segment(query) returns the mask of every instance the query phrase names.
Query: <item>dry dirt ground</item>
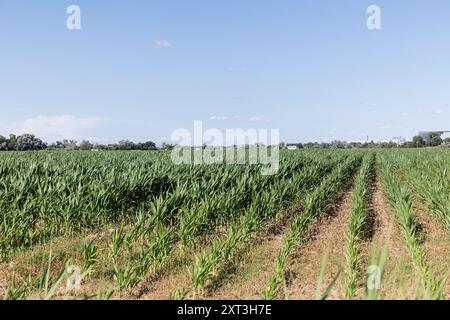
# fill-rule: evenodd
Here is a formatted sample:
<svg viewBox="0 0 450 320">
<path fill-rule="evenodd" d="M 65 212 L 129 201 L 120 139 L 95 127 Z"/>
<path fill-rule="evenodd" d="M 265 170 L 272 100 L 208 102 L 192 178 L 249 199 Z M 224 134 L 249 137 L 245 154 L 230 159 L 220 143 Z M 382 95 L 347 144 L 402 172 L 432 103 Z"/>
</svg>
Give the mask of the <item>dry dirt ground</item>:
<svg viewBox="0 0 450 320">
<path fill-rule="evenodd" d="M 339 271 L 345 265 L 345 254 L 346 234 L 351 206 L 352 191 L 348 190 L 341 195 L 333 208 L 322 217 L 308 233 L 306 240 L 301 243 L 294 251 L 290 257 L 286 271 L 286 281 L 285 298 L 292 299 L 315 299 L 317 286 L 323 259 L 326 255 L 328 261 L 326 271 L 323 278 L 323 285 L 321 292 L 325 289 Z M 330 299 L 339 299 L 342 285 L 342 272 L 336 284 L 332 289 L 329 296 Z"/>
<path fill-rule="evenodd" d="M 303 206 L 299 205 L 291 210 L 279 220 L 275 223 L 271 225 L 257 238 L 253 242 L 247 251 L 239 260 L 234 271 L 223 285 L 218 288 L 214 291 L 209 293 L 208 298 L 217 299 L 241 299 L 254 300 L 261 299 L 263 291 L 267 288 L 269 277 L 273 271 L 275 262 L 283 243 L 283 237 L 288 231 L 294 216 L 303 212 Z"/>
<path fill-rule="evenodd" d="M 7 287 L 8 281 L 7 276 L 9 273 L 9 267 L 7 263 L 3 263 L 1 264 L 0 265 L 0 300 L 4 297 L 5 291 Z"/>
<path fill-rule="evenodd" d="M 128 299 L 136 299 L 151 300 L 156 299 L 158 300 L 163 299 L 167 299 L 179 289 L 188 289 L 191 283 L 191 280 L 189 271 L 189 267 L 193 264 L 194 260 L 192 259 L 195 254 L 193 251 L 187 254 L 181 254 L 170 263 L 164 271 L 153 276 L 147 278 L 141 282 L 134 288 L 132 289 L 126 297 Z"/>
<path fill-rule="evenodd" d="M 365 266 L 370 265 L 370 256 L 373 251 L 380 253 L 385 248 L 387 248 L 388 256 L 385 273 L 381 285 L 381 298 L 390 299 L 414 298 L 415 279 L 416 279 L 414 268 L 407 249 L 403 236 L 400 231 L 388 201 L 383 193 L 380 179 L 377 176 L 373 185 L 372 184 L 371 197 L 370 215 L 372 223 L 372 230 L 361 246 L 361 255 Z M 364 298 L 364 279 L 362 279 L 362 285 L 359 294 L 359 298 Z"/>
<path fill-rule="evenodd" d="M 444 278 L 450 276 L 450 239 L 449 232 L 444 227 L 440 225 L 434 217 L 426 210 L 422 204 L 417 201 L 414 204 L 416 214 L 416 218 L 419 225 L 419 237 L 422 249 L 425 254 L 425 258 L 434 274 Z M 450 299 L 450 280 L 447 280 L 444 290 L 447 299 Z"/>
<path fill-rule="evenodd" d="M 272 243 L 282 241 L 282 235 L 295 215 L 302 211 L 302 207 L 299 206 L 292 209 L 266 228 L 260 235 L 253 239 L 245 251 L 241 252 L 238 258 L 227 268 L 223 277 L 205 289 L 203 293 L 197 293 L 193 297 L 191 292 L 185 297 L 199 299 L 260 299 L 260 292 L 259 288 L 252 287 L 252 282 L 254 286 L 265 284 L 278 252 L 277 247 Z M 132 290 L 129 296 L 130 298 L 151 299 L 167 299 L 178 290 L 185 292 L 189 292 L 191 288 L 190 267 L 192 266 L 196 252 L 192 252 L 179 259 L 179 263 L 160 276 L 147 279 L 141 283 L 136 288 Z M 262 276 L 263 271 L 261 268 L 265 263 L 266 269 L 267 277 Z M 244 283 L 248 280 L 250 283 Z"/>
<path fill-rule="evenodd" d="M 351 211 L 352 189 L 342 192 L 335 204 L 312 228 L 291 254 L 287 265 L 284 289 L 278 298 L 287 299 L 315 299 L 323 261 L 327 257 L 326 267 L 320 292 L 322 293 L 339 271 L 341 272 L 327 299 L 343 299 L 345 290 L 345 266 L 346 235 Z M 414 267 L 403 238 L 390 206 L 383 193 L 380 180 L 377 176 L 371 184 L 369 215 L 362 240 L 360 244 L 361 270 L 360 288 L 356 298 L 365 299 L 365 274 L 372 253 L 380 254 L 383 248 L 387 248 L 388 256 L 381 286 L 380 297 L 384 299 L 415 299 L 418 275 Z M 303 211 L 300 205 L 271 225 L 253 240 L 245 252 L 239 257 L 220 281 L 201 294 L 190 298 L 205 299 L 260 299 L 268 284 L 268 280 L 283 242 L 283 237 L 288 231 L 293 217 Z M 430 214 L 419 205 L 415 207 L 421 228 L 422 246 L 426 253 L 427 259 L 439 275 L 450 270 L 450 260 L 448 256 L 450 240 L 446 231 L 438 225 Z M 130 294 L 130 298 L 153 299 L 166 299 L 178 289 L 188 289 L 191 284 L 188 266 L 192 264 L 193 260 L 188 258 L 161 276 L 150 279 L 137 286 L 137 295 Z M 449 292 L 448 282 L 446 292 Z"/>
</svg>

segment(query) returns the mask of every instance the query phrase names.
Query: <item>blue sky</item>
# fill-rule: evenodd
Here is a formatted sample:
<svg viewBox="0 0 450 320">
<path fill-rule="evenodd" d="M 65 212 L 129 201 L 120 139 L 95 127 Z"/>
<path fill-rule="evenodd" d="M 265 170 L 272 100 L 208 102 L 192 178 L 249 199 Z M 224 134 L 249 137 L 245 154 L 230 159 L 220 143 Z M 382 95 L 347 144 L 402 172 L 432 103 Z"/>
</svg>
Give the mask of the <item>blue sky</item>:
<svg viewBox="0 0 450 320">
<path fill-rule="evenodd" d="M 108 1 L 104 0 L 42 1 L 0 0 L 0 134 L 31 132 L 47 140 L 66 138 L 86 138 L 101 142 L 112 142 L 121 139 L 167 141 L 174 130 L 180 128 L 193 129 L 194 120 L 203 120 L 205 128 L 279 128 L 282 141 L 294 142 L 342 140 L 387 140 L 397 136 L 410 137 L 420 130 L 450 130 L 450 4 L 449 0 L 369 1 L 360 0 L 326 1 L 273 0 L 181 1 Z M 76 3 L 81 9 L 81 30 L 67 30 L 66 25 L 66 7 Z M 382 30 L 368 30 L 366 9 L 373 3 L 381 8 Z"/>
</svg>

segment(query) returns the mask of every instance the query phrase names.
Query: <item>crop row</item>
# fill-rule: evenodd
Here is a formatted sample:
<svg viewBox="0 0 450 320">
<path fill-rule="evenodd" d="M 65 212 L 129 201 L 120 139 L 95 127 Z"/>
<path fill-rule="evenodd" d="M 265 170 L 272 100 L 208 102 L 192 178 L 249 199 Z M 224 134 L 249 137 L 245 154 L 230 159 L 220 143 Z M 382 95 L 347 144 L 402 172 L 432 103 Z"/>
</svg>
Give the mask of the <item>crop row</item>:
<svg viewBox="0 0 450 320">
<path fill-rule="evenodd" d="M 410 188 L 401 185 L 395 175 L 399 168 L 391 161 L 385 157 L 381 156 L 379 163 L 384 192 L 385 192 L 393 210 L 393 212 L 403 235 L 411 258 L 420 276 L 423 293 L 423 298 L 428 299 L 438 299 L 443 297 L 443 289 L 445 284 L 445 280 L 434 275 L 426 261 L 425 253 L 422 248 L 418 236 L 418 224 L 416 214 L 413 205 L 413 198 Z"/>
<path fill-rule="evenodd" d="M 375 160 L 375 154 L 370 152 L 363 160 L 363 162 L 359 172 L 356 178 L 352 196 L 352 201 L 349 225 L 346 238 L 346 260 L 347 266 L 345 290 L 345 298 L 350 300 L 354 298 L 359 287 L 359 282 L 361 275 L 361 268 L 360 243 L 362 234 L 367 223 L 369 207 L 370 185 L 373 174 L 373 168 Z"/>
<path fill-rule="evenodd" d="M 348 159 L 341 163 L 329 176 L 324 179 L 314 191 L 308 194 L 304 202 L 304 211 L 295 217 L 288 233 L 284 238 L 282 247 L 277 257 L 274 270 L 269 279 L 269 283 L 267 288 L 263 294 L 263 299 L 275 299 L 279 292 L 283 283 L 286 263 L 290 253 L 295 246 L 298 245 L 302 237 L 305 233 L 316 221 L 320 215 L 326 212 L 336 198 L 337 193 L 341 190 L 342 186 L 350 179 L 361 160 L 361 155 L 353 155 Z"/>
</svg>

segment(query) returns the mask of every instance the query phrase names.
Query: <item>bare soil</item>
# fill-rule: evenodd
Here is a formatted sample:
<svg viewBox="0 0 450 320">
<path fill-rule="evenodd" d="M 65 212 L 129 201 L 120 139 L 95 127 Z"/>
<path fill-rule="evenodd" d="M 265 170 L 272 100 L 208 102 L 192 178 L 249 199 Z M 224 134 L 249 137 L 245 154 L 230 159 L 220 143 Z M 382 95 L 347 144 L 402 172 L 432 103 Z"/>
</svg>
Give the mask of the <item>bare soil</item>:
<svg viewBox="0 0 450 320">
<path fill-rule="evenodd" d="M 269 277 L 272 271 L 278 254 L 282 246 L 284 234 L 289 230 L 292 221 L 296 215 L 300 214 L 303 210 L 303 205 L 299 204 L 292 208 L 273 223 L 268 225 L 258 236 L 253 239 L 248 248 L 236 261 L 235 265 L 231 269 L 221 283 L 212 288 L 206 293 L 205 298 L 212 299 L 226 299 L 235 300 L 239 299 L 254 300 L 261 299 L 262 294 L 268 283 Z"/>
<path fill-rule="evenodd" d="M 0 300 L 4 297 L 7 288 L 8 282 L 9 269 L 10 269 L 8 264 L 6 263 L 1 263 L 0 266 Z"/>
<path fill-rule="evenodd" d="M 388 254 L 388 258 L 384 275 L 381 285 L 381 291 L 380 296 L 384 299 L 414 299 L 416 285 L 415 281 L 416 277 L 415 270 L 407 249 L 404 238 L 399 229 L 390 205 L 383 192 L 380 179 L 377 175 L 371 191 L 371 202 L 370 213 L 372 224 L 370 234 L 360 246 L 363 263 L 363 271 L 370 263 L 370 258 L 371 252 L 375 251 L 379 254 L 384 248 L 387 248 Z M 359 297 L 364 298 L 365 279 L 361 279 L 361 289 L 359 293 Z"/>
<path fill-rule="evenodd" d="M 426 210 L 424 206 L 420 202 L 416 201 L 414 204 L 417 222 L 419 226 L 420 231 L 418 235 L 421 247 L 425 254 L 425 258 L 434 275 L 445 278 L 450 276 L 450 239 L 448 231 L 444 227 L 440 225 L 430 212 Z M 450 281 L 447 279 L 444 291 L 447 299 L 450 299 Z"/>
<path fill-rule="evenodd" d="M 344 265 L 345 261 L 345 255 L 346 234 L 351 206 L 352 190 L 347 190 L 341 194 L 333 207 L 325 214 L 321 218 L 309 232 L 303 241 L 292 253 L 286 269 L 286 286 L 284 294 L 286 299 L 315 299 L 318 281 L 324 256 L 328 257 L 328 264 L 323 279 L 323 285 L 320 292 L 323 292 L 328 285 Z M 341 291 L 343 272 L 337 282 L 330 292 L 329 299 L 337 299 L 341 298 Z"/>
</svg>

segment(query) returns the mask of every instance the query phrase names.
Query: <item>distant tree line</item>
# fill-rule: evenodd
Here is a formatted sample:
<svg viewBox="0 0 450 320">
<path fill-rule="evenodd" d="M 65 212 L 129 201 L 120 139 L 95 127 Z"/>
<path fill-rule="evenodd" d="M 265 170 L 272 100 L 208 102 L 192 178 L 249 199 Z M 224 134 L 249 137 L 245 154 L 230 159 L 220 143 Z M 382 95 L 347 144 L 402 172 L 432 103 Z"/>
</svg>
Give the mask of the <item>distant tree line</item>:
<svg viewBox="0 0 450 320">
<path fill-rule="evenodd" d="M 50 150 L 157 150 L 158 148 L 154 142 L 150 141 L 136 143 L 129 140 L 124 140 L 111 144 L 105 144 L 93 143 L 87 140 L 82 140 L 80 143 L 75 140 L 68 140 L 66 139 L 49 144 L 31 134 L 25 134 L 17 136 L 12 134 L 7 138 L 1 135 L 0 136 L 0 151 L 35 151 L 47 149 Z M 163 144 L 159 149 L 170 149 L 174 147 L 168 144 Z"/>
<path fill-rule="evenodd" d="M 412 141 L 408 142 L 408 146 L 413 148 L 430 147 L 439 146 L 443 144 L 448 145 L 450 144 L 450 138 L 441 139 L 441 134 L 437 132 L 429 132 L 426 137 L 425 140 L 422 136 L 416 135 L 418 136 L 414 136 Z"/>
<path fill-rule="evenodd" d="M 49 144 L 31 134 L 16 135 L 12 134 L 7 138 L 0 134 L 0 151 L 34 151 L 47 149 L 50 150 L 172 150 L 174 145 L 163 143 L 159 148 L 153 141 L 139 142 L 135 142 L 128 140 L 122 140 L 117 143 L 107 144 L 92 143 L 88 140 L 79 141 L 66 139 Z M 440 133 L 436 132 L 430 132 L 425 138 L 418 135 L 413 137 L 412 141 L 408 141 L 400 143 L 394 142 L 376 142 L 372 141 L 368 142 L 359 142 L 337 141 L 319 143 L 315 142 L 291 144 L 281 143 L 279 147 L 284 148 L 295 145 L 298 148 L 344 149 L 361 148 L 413 148 L 434 147 L 443 145 L 450 146 L 450 138 L 442 139 Z"/>
<path fill-rule="evenodd" d="M 157 150 L 157 146 L 153 141 L 141 142 L 136 143 L 129 140 L 122 140 L 117 143 L 111 144 L 106 144 L 92 143 L 88 140 L 83 140 L 79 143 L 74 140 L 61 140 L 63 141 L 58 141 L 49 145 L 47 149 L 54 149 L 77 150 L 133 150 Z"/>
<path fill-rule="evenodd" d="M 25 134 L 17 136 L 12 133 L 9 138 L 3 137 L 5 136 L 0 135 L 0 151 L 23 151 L 42 150 L 47 148 L 47 144 L 40 139 L 31 134 Z"/>
<path fill-rule="evenodd" d="M 326 142 L 318 143 L 320 142 L 299 143 L 289 144 L 285 143 L 281 143 L 281 148 L 286 148 L 289 146 L 295 146 L 300 149 L 301 148 L 310 148 L 333 149 L 341 149 L 364 148 L 412 148 L 435 147 L 443 145 L 450 146 L 450 138 L 442 139 L 440 133 L 436 132 L 429 132 L 427 136 L 424 138 L 418 135 L 413 137 L 412 141 L 407 141 L 399 143 L 393 141 L 387 142 L 376 142 L 372 141 L 366 142 L 355 142 L 341 141 L 337 140 L 330 142 Z"/>
</svg>

